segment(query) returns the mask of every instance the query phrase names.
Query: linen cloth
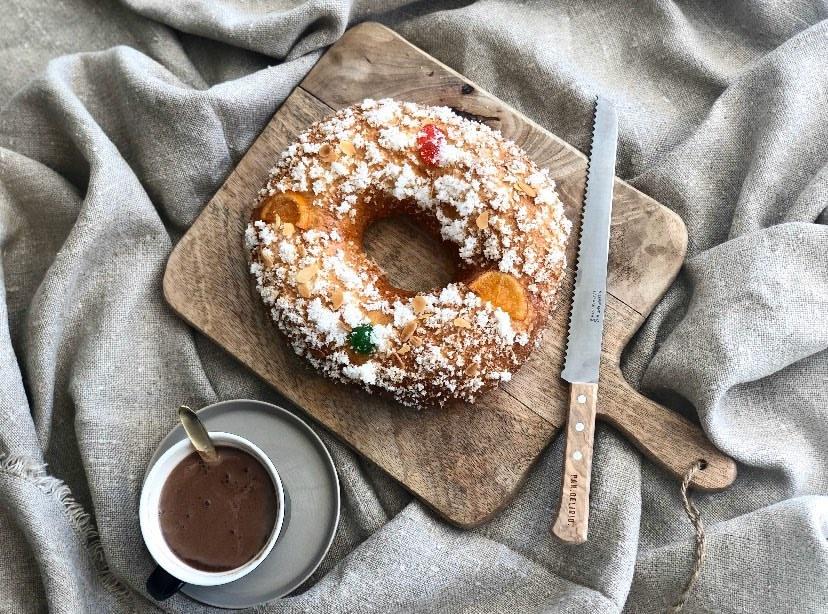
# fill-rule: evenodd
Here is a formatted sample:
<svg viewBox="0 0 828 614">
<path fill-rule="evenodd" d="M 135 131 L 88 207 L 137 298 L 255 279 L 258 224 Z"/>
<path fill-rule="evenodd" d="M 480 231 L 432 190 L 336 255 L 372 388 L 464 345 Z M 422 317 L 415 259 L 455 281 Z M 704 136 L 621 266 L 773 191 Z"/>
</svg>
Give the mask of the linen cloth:
<svg viewBox="0 0 828 614">
<path fill-rule="evenodd" d="M 0 34 L 0 274 L 0 612 L 199 612 L 211 610 L 180 595 L 160 605 L 148 599 L 143 584 L 153 565 L 139 534 L 137 507 L 142 474 L 156 445 L 175 423 L 179 403 L 197 406 L 243 396 L 284 404 L 280 396 L 170 312 L 159 285 L 171 249 L 294 86 L 348 26 L 369 19 L 388 24 L 417 45 L 584 151 L 588 148 L 591 99 L 599 92 L 615 102 L 621 119 L 617 174 L 677 212 L 687 224 L 690 241 L 686 266 L 624 354 L 624 374 L 645 393 L 698 420 L 712 441 L 739 462 L 739 478 L 727 492 L 696 495 L 707 527 L 708 557 L 686 607 L 687 612 L 825 612 L 828 594 L 828 25 L 826 3 L 817 1 L 645 2 L 452 1 L 432 2 L 187 0 L 60 1 L 3 0 Z M 664 612 L 690 572 L 694 537 L 680 505 L 677 482 L 640 456 L 618 432 L 598 424 L 589 543 L 572 548 L 555 541 L 547 531 L 560 497 L 562 440 L 548 449 L 513 503 L 490 523 L 469 532 L 438 520 L 382 472 L 317 427 L 334 455 L 342 481 L 343 515 L 335 543 L 320 570 L 294 595 L 257 609 L 262 612 Z"/>
</svg>

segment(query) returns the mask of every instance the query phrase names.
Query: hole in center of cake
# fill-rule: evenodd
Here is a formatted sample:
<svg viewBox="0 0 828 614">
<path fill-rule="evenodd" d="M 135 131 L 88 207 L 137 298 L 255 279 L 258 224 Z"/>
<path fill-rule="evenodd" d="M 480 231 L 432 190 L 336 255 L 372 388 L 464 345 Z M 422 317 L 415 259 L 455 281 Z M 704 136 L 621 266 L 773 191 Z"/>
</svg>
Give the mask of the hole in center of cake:
<svg viewBox="0 0 828 614">
<path fill-rule="evenodd" d="M 412 292 L 424 292 L 446 285 L 455 279 L 455 265 L 456 257 L 447 250 L 445 245 L 426 230 L 409 215 L 397 215 L 372 222 L 365 230 L 363 241 L 366 254 L 380 266 L 386 274 L 388 282 L 396 288 Z"/>
</svg>

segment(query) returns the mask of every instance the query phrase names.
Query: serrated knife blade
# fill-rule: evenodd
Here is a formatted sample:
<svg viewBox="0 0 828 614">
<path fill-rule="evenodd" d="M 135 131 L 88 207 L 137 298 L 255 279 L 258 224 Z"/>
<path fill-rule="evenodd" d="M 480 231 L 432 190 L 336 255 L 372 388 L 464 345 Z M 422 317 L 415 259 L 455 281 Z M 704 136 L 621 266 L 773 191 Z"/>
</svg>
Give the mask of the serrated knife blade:
<svg viewBox="0 0 828 614">
<path fill-rule="evenodd" d="M 597 97 L 577 260 L 575 284 L 570 319 L 564 368 L 560 376 L 571 384 L 567 427 L 561 504 L 557 518 L 552 528 L 553 533 L 565 542 L 576 544 L 586 541 L 588 532 L 589 498 L 595 418 L 596 414 L 604 313 L 606 305 L 606 288 L 611 212 L 618 129 L 617 114 L 609 100 Z"/>
<path fill-rule="evenodd" d="M 565 362 L 561 377 L 568 382 L 598 382 L 606 293 L 607 267 L 613 185 L 617 143 L 617 117 L 614 107 L 605 99 L 599 97 L 596 106 L 578 253 L 574 294 L 571 310 Z"/>
</svg>

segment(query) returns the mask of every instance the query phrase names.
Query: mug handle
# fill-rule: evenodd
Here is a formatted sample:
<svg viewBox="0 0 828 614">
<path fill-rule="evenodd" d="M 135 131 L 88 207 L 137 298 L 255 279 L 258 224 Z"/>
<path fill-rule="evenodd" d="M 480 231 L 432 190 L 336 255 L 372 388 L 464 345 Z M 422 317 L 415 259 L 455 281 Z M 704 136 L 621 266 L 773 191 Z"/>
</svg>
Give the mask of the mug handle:
<svg viewBox="0 0 828 614">
<path fill-rule="evenodd" d="M 166 600 L 179 591 L 184 584 L 184 582 L 175 577 L 170 574 L 160 566 L 156 566 L 156 568 L 148 578 L 146 582 L 146 587 L 149 594 L 155 599 L 159 601 Z"/>
</svg>

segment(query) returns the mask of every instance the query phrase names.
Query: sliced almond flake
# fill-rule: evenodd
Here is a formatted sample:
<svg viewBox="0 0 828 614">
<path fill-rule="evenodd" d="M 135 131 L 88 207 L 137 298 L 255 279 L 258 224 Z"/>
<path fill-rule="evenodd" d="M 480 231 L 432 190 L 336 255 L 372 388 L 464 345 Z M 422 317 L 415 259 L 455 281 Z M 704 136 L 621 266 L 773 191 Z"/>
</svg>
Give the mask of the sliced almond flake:
<svg viewBox="0 0 828 614">
<path fill-rule="evenodd" d="M 282 231 L 285 236 L 289 238 L 293 235 L 295 231 L 295 227 L 292 223 L 286 222 L 282 227 Z"/>
<path fill-rule="evenodd" d="M 264 250 L 261 254 L 261 259 L 263 264 L 268 268 L 274 267 L 275 262 L 274 257 L 271 251 L 264 252 Z"/>
<path fill-rule="evenodd" d="M 419 295 L 414 297 L 412 301 L 412 307 L 415 314 L 420 314 L 429 306 L 424 296 Z"/>
<path fill-rule="evenodd" d="M 423 341 L 424 340 L 420 337 L 415 335 L 412 335 L 409 340 L 409 344 L 414 347 L 418 347 L 422 345 Z"/>
<path fill-rule="evenodd" d="M 402 330 L 400 334 L 400 340 L 404 342 L 408 341 L 417 329 L 418 325 L 417 320 L 412 320 L 405 325 Z"/>
<path fill-rule="evenodd" d="M 402 355 L 408 353 L 411 349 L 411 347 L 407 343 L 403 345 L 397 350 L 397 354 Z"/>
<path fill-rule="evenodd" d="M 474 377 L 479 374 L 480 370 L 478 365 L 473 363 L 472 362 L 465 370 L 465 374 L 470 377 Z"/>
<path fill-rule="evenodd" d="M 531 197 L 536 197 L 537 193 L 535 189 L 522 181 L 517 181 L 516 187 L 521 191 L 527 195 Z"/>
<path fill-rule="evenodd" d="M 403 360 L 400 355 L 396 352 L 393 352 L 392 355 L 397 362 L 399 364 L 400 368 L 405 368 L 405 364 Z"/>
<path fill-rule="evenodd" d="M 306 283 L 299 283 L 297 288 L 299 295 L 306 299 L 311 297 L 312 293 L 310 284 Z"/>
<path fill-rule="evenodd" d="M 467 329 L 471 328 L 471 323 L 466 319 L 462 317 L 458 317 L 453 320 L 453 325 L 459 328 Z"/>
<path fill-rule="evenodd" d="M 331 162 L 335 161 L 338 157 L 338 155 L 334 148 L 328 143 L 325 143 L 321 145 L 318 153 L 320 158 L 321 159 L 326 162 Z"/>
<path fill-rule="evenodd" d="M 338 310 L 342 306 L 344 299 L 344 293 L 340 288 L 336 288 L 332 293 L 330 301 L 331 301 L 331 306 L 334 311 Z"/>
<path fill-rule="evenodd" d="M 482 230 L 488 227 L 489 223 L 489 211 L 483 211 L 476 219 L 476 224 L 478 228 Z"/>
<path fill-rule="evenodd" d="M 303 243 L 299 243 L 296 248 L 297 252 L 297 253 L 300 258 L 305 256 L 306 254 L 306 250 Z"/>
<path fill-rule="evenodd" d="M 344 141 L 340 141 L 339 146 L 340 150 L 347 155 L 352 156 L 356 154 L 355 146 L 351 142 L 347 140 L 342 140 Z"/>
<path fill-rule="evenodd" d="M 314 263 L 300 270 L 296 275 L 296 280 L 298 284 L 302 284 L 307 283 L 314 279 L 317 274 L 319 270 L 319 263 Z"/>
<path fill-rule="evenodd" d="M 377 324 L 384 325 L 389 324 L 392 320 L 391 316 L 380 311 L 369 311 L 366 315 L 372 323 Z"/>
</svg>

